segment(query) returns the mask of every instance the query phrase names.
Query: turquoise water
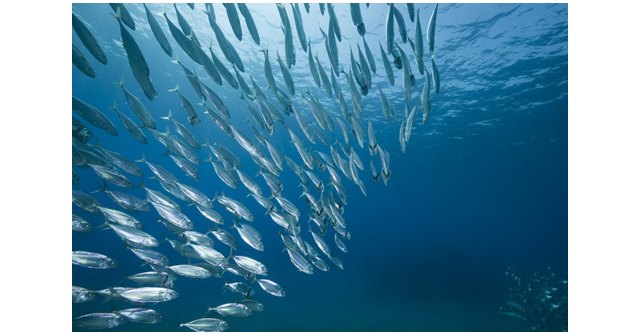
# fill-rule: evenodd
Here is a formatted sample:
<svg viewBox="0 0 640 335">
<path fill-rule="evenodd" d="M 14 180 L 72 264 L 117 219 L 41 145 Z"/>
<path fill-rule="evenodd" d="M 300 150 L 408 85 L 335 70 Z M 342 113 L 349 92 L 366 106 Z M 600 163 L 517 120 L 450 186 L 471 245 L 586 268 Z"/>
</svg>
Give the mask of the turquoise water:
<svg viewBox="0 0 640 335">
<path fill-rule="evenodd" d="M 402 154 L 398 140 L 399 120 L 385 120 L 376 87 L 380 86 L 400 117 L 404 108 L 402 70 L 395 69 L 395 86 L 389 84 L 383 68 L 378 42 L 385 46 L 386 4 L 361 5 L 368 43 L 376 59 L 377 73 L 372 77 L 373 89 L 363 98 L 363 127 L 371 117 L 378 141 L 390 154 L 391 178 L 387 186 L 372 179 L 368 169 L 368 148 L 360 149 L 352 133 L 349 141 L 366 165 L 360 175 L 366 184 L 366 198 L 355 183 L 340 175 L 348 198 L 343 215 L 351 237 L 346 254 L 336 248 L 331 228 L 326 240 L 345 266 L 341 271 L 328 260 L 330 272 L 299 273 L 289 260 L 275 225 L 240 184 L 235 191 L 222 183 L 207 161 L 208 149 L 200 149 L 199 182 L 189 178 L 164 154 L 166 149 L 145 129 L 149 144 L 135 142 L 108 107 L 115 101 L 122 112 L 136 120 L 116 82 L 121 79 L 152 113 L 160 131 L 173 124 L 160 118 L 171 110 L 176 119 L 186 125 L 201 142 L 224 143 L 243 161 L 243 170 L 253 177 L 259 170 L 244 150 L 230 137 L 221 132 L 197 104 L 199 99 L 179 66 L 171 62 L 151 33 L 142 4 L 126 4 L 136 23 L 136 31 L 129 30 L 145 56 L 158 97 L 149 101 L 134 78 L 124 50 L 113 40 L 120 40 L 119 27 L 108 4 L 73 4 L 73 12 L 87 23 L 109 59 L 105 66 L 92 57 L 73 31 L 73 44 L 79 48 L 97 73 L 92 80 L 73 67 L 73 95 L 102 110 L 118 128 L 119 136 L 112 136 L 74 115 L 94 132 L 90 143 L 119 152 L 132 161 L 142 156 L 165 167 L 187 184 L 194 186 L 210 197 L 222 193 L 244 202 L 256 218 L 252 225 L 262 233 L 265 250 L 261 253 L 242 243 L 230 225 L 233 216 L 216 203 L 213 208 L 225 216 L 225 229 L 234 233 L 240 246 L 234 254 L 256 258 L 269 268 L 269 277 L 287 290 L 284 299 L 266 294 L 254 283 L 255 300 L 264 303 L 265 309 L 246 318 L 219 317 L 229 322 L 229 331 L 526 331 L 535 325 L 498 313 L 505 300 L 505 271 L 509 265 L 527 274 L 550 266 L 558 275 L 567 278 L 567 4 L 443 4 L 438 7 L 435 52 L 441 83 L 440 95 L 432 92 L 430 121 L 423 125 L 420 106 L 406 152 Z M 137 286 L 124 277 L 149 270 L 112 231 L 96 229 L 105 219 L 73 206 L 73 212 L 88 220 L 95 229 L 87 233 L 73 233 L 73 249 L 100 252 L 118 261 L 118 266 L 106 271 L 73 266 L 73 284 L 93 290 L 116 286 Z M 223 283 L 242 279 L 226 273 L 223 278 L 201 279 L 178 278 L 173 288 L 181 295 L 178 299 L 149 306 L 162 314 L 162 322 L 151 325 L 127 323 L 112 329 L 116 331 L 186 331 L 177 325 L 202 317 L 208 307 L 241 299 L 238 295 L 222 291 Z M 261 36 L 261 47 L 252 42 L 241 15 L 243 41 L 236 40 L 221 4 L 214 4 L 217 21 L 244 61 L 246 81 L 251 74 L 276 106 L 280 104 L 266 87 L 261 49 L 267 47 L 278 86 L 286 90 L 276 58 L 276 50 L 284 57 L 283 33 L 275 4 L 248 4 Z M 240 93 L 226 83 L 217 86 L 181 49 L 169 33 L 162 11 L 177 25 L 176 13 L 171 5 L 150 5 L 173 48 L 174 55 L 220 96 L 231 113 L 232 124 L 246 134 L 253 134 L 246 121 L 250 118 Z M 297 89 L 293 104 L 315 122 L 300 94 L 309 90 L 336 118 L 341 115 L 336 99 L 327 97 L 311 78 L 306 55 L 298 42 L 291 7 L 286 7 L 294 34 L 296 64 L 290 69 Z M 327 73 L 331 70 L 320 28 L 327 32 L 328 12 L 321 16 L 318 5 L 312 3 L 309 14 L 300 6 L 307 36 Z M 157 222 L 158 216 L 152 205 L 150 211 L 131 214 L 143 222 L 144 230 L 162 241 L 156 249 L 170 258 L 170 264 L 188 263 L 162 239 L 179 239 Z M 346 71 L 349 67 L 349 46 L 362 45 L 346 4 L 336 4 L 335 10 L 342 32 L 338 61 Z M 201 3 L 192 10 L 184 3 L 177 7 L 192 26 L 202 46 L 217 45 Z M 284 188 L 283 194 L 300 208 L 304 239 L 314 244 L 306 232 L 307 206 L 300 195 L 299 178 L 286 166 L 280 177 Z M 131 302 L 98 300 L 73 306 L 73 316 L 129 308 Z M 89 193 L 104 185 L 92 169 L 74 165 L 73 170 L 79 177 L 72 189 Z M 302 160 L 291 143 L 287 130 L 279 123 L 269 141 L 302 166 Z M 198 111 L 201 123 L 191 128 L 176 93 L 167 92 L 177 85 Z M 402 44 L 396 31 L 396 41 L 408 55 L 416 78 L 412 104 L 418 104 L 424 80 L 417 69 L 409 43 Z M 213 226 L 193 206 L 177 200 L 201 233 Z M 329 145 L 307 143 L 293 116 L 285 116 L 285 121 L 309 147 L 329 153 Z M 415 4 L 425 35 L 433 4 Z M 146 187 L 163 190 L 145 164 L 139 164 Z M 106 194 L 99 192 L 92 195 L 106 207 L 121 209 Z M 397 5 L 413 40 L 414 28 L 405 5 Z M 351 110 L 350 90 L 344 75 L 337 78 Z M 125 191 L 144 199 L 145 189 L 133 188 Z M 269 189 L 260 176 L 255 178 L 267 195 Z M 229 249 L 217 242 L 215 248 L 227 255 Z M 326 132 L 331 144 L 340 136 Z M 328 180 L 327 172 L 313 171 Z M 137 185 L 142 178 L 128 176 Z M 217 55 L 231 68 L 221 53 Z M 74 323 L 74 331 L 84 330 Z"/>
</svg>

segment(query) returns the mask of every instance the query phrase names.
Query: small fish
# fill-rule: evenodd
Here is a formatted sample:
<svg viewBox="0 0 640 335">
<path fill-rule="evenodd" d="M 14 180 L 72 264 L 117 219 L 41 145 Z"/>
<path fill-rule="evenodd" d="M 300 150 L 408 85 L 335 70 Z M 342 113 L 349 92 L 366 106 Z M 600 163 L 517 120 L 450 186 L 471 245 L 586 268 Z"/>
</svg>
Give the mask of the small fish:
<svg viewBox="0 0 640 335">
<path fill-rule="evenodd" d="M 145 144 L 148 142 L 144 134 L 138 125 L 127 116 L 121 113 L 118 109 L 116 102 L 114 100 L 112 106 L 108 107 L 113 111 L 117 113 L 119 118 L 121 122 L 125 128 L 130 134 L 134 139 L 143 144 Z"/>
<path fill-rule="evenodd" d="M 436 4 L 433 11 L 429 21 L 427 34 L 427 38 L 429 45 L 429 51 L 432 56 L 433 56 L 435 43 L 435 29 L 437 14 L 438 4 Z"/>
<path fill-rule="evenodd" d="M 220 265 L 225 259 L 224 255 L 219 252 L 211 247 L 203 246 L 195 244 L 191 244 L 191 248 L 193 248 L 200 258 L 206 262 L 216 266 Z"/>
<path fill-rule="evenodd" d="M 122 316 L 131 322 L 145 324 L 154 324 L 160 322 L 162 318 L 160 313 L 152 309 L 144 308 L 129 308 L 127 309 L 119 310 L 114 313 Z"/>
<path fill-rule="evenodd" d="M 292 4 L 290 4 L 293 13 L 296 29 L 301 46 L 304 51 L 307 52 L 306 36 L 299 7 L 300 6 L 296 3 Z"/>
<path fill-rule="evenodd" d="M 168 262 L 168 258 L 164 255 L 156 250 L 148 249 L 142 249 L 130 248 L 131 251 L 139 258 L 145 262 L 155 265 L 162 266 L 166 266 Z"/>
<path fill-rule="evenodd" d="M 221 332 L 227 330 L 229 326 L 227 322 L 219 319 L 213 318 L 202 318 L 200 319 L 194 320 L 187 323 L 182 323 L 178 326 L 182 327 L 186 327 L 194 331 L 201 332 Z"/>
<path fill-rule="evenodd" d="M 431 60 L 432 70 L 432 77 L 436 94 L 439 94 L 440 88 L 440 77 L 438 69 L 435 62 L 434 58 L 432 56 Z"/>
<path fill-rule="evenodd" d="M 72 302 L 75 303 L 82 303 L 89 302 L 95 300 L 95 296 L 96 297 L 94 292 L 85 288 L 80 287 L 76 286 L 72 286 Z"/>
<path fill-rule="evenodd" d="M 311 265 L 307 262 L 305 258 L 296 251 L 287 248 L 286 251 L 287 250 L 289 257 L 293 265 L 300 271 L 309 274 L 314 274 L 313 269 Z"/>
<path fill-rule="evenodd" d="M 223 229 L 219 228 L 216 229 L 211 231 L 210 231 L 216 238 L 217 239 L 221 242 L 233 249 L 237 249 L 237 243 L 234 237 L 230 233 Z"/>
<path fill-rule="evenodd" d="M 128 300 L 133 302 L 144 303 L 151 303 L 164 302 L 168 301 L 173 300 L 179 297 L 179 293 L 171 289 L 158 287 L 142 287 L 123 291 L 125 292 L 120 293 L 120 296 Z"/>
<path fill-rule="evenodd" d="M 240 236 L 243 241 L 253 248 L 259 251 L 264 251 L 264 246 L 262 240 L 261 234 L 256 230 L 252 227 L 247 224 L 240 224 L 238 225 L 234 225 Z"/>
<path fill-rule="evenodd" d="M 257 275 L 262 275 L 267 276 L 267 267 L 263 264 L 251 258 L 243 256 L 233 256 L 233 259 L 237 265 L 246 270 Z"/>
<path fill-rule="evenodd" d="M 74 96 L 72 99 L 72 107 L 73 111 L 77 112 L 82 118 L 96 127 L 104 130 L 108 133 L 112 135 L 117 136 L 118 132 L 114 125 L 108 118 L 108 117 L 95 107 L 79 99 Z"/>
<path fill-rule="evenodd" d="M 229 20 L 232 30 L 234 34 L 239 41 L 242 41 L 242 30 L 239 19 L 238 13 L 234 3 L 222 3 L 226 11 L 228 20 Z"/>
<path fill-rule="evenodd" d="M 159 286 L 163 286 L 167 281 L 170 275 L 166 272 L 152 271 L 144 272 L 129 276 L 126 278 L 138 284 L 144 285 Z"/>
<path fill-rule="evenodd" d="M 198 266 L 192 265 L 182 264 L 180 265 L 174 265 L 167 268 L 171 270 L 177 274 L 185 277 L 199 279 L 207 278 L 211 277 L 211 273 L 206 269 Z"/>
<path fill-rule="evenodd" d="M 82 328 L 99 330 L 100 329 L 108 329 L 113 328 L 125 323 L 125 319 L 120 315 L 116 313 L 91 313 L 75 318 L 75 324 Z"/>
<path fill-rule="evenodd" d="M 245 20 L 245 23 L 247 27 L 252 38 L 257 45 L 260 45 L 260 37 L 254 21 L 250 11 L 245 3 L 237 3 L 238 8 L 240 12 L 243 16 Z"/>
<path fill-rule="evenodd" d="M 260 312 L 264 311 L 264 305 L 261 303 L 257 301 L 249 299 L 245 299 L 237 302 L 246 306 L 253 312 Z"/>
<path fill-rule="evenodd" d="M 76 33 L 80 39 L 82 43 L 86 48 L 97 60 L 103 64 L 107 65 L 107 58 L 99 43 L 83 21 L 74 14 L 72 12 L 72 23 L 73 29 Z"/>
<path fill-rule="evenodd" d="M 151 235 L 135 228 L 127 226 L 108 224 L 108 226 L 114 230 L 119 237 L 131 245 L 135 247 L 154 247 L 158 246 L 158 241 Z"/>
<path fill-rule="evenodd" d="M 210 311 L 214 311 L 223 316 L 242 317 L 246 317 L 252 314 L 250 309 L 246 306 L 242 304 L 234 303 L 227 303 L 218 306 L 214 308 L 210 307 L 207 309 Z"/>
<path fill-rule="evenodd" d="M 173 54 L 173 50 L 162 29 L 157 20 L 151 12 L 147 7 L 146 4 L 143 4 L 146 14 L 149 25 L 155 38 L 167 55 L 171 57 Z"/>
<path fill-rule="evenodd" d="M 89 268 L 96 269 L 109 269 L 114 268 L 117 264 L 117 262 L 111 258 L 105 255 L 97 253 L 85 251 L 73 251 L 72 256 L 72 264 Z"/>
<path fill-rule="evenodd" d="M 77 232 L 87 232 L 91 230 L 92 228 L 89 222 L 83 218 L 78 215 L 74 214 L 72 214 L 72 231 Z"/>
<path fill-rule="evenodd" d="M 94 69 L 91 66 L 80 50 L 76 46 L 72 44 L 72 62 L 80 71 L 86 75 L 91 78 L 95 78 L 96 74 Z"/>
<path fill-rule="evenodd" d="M 283 297 L 285 296 L 285 292 L 280 285 L 270 280 L 266 279 L 259 279 L 258 282 L 259 286 L 266 292 L 277 297 Z"/>
</svg>

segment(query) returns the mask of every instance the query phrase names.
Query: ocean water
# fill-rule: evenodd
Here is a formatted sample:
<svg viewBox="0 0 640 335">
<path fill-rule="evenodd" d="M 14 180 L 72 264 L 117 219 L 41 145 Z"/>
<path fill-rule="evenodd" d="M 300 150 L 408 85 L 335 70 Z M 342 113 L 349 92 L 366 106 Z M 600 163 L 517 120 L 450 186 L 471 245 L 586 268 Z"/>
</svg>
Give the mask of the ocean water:
<svg viewBox="0 0 640 335">
<path fill-rule="evenodd" d="M 170 122 L 159 118 L 169 111 L 200 140 L 224 144 L 241 159 L 243 172 L 255 177 L 259 169 L 234 139 L 220 131 L 205 113 L 181 68 L 170 61 L 177 58 L 220 96 L 231 113 L 231 124 L 252 137 L 248 113 L 239 90 L 215 84 L 202 68 L 189 59 L 169 33 L 162 11 L 177 25 L 175 9 L 167 4 L 149 4 L 173 48 L 174 58 L 165 54 L 152 34 L 142 4 L 126 4 L 136 24 L 136 31 L 129 30 L 144 54 L 158 96 L 150 102 L 133 76 L 124 49 L 117 44 L 121 31 L 108 4 L 73 4 L 72 11 L 87 24 L 108 57 L 106 66 L 94 59 L 73 31 L 73 41 L 97 73 L 93 80 L 72 67 L 73 95 L 103 111 L 119 129 L 119 136 L 112 136 L 74 115 L 94 133 L 90 143 L 118 152 L 134 161 L 142 156 L 165 167 L 186 184 L 194 186 L 211 198 L 223 193 L 244 203 L 256 217 L 251 225 L 262 233 L 265 251 L 259 252 L 242 243 L 231 225 L 232 215 L 215 202 L 214 209 L 225 216 L 224 228 L 233 233 L 240 247 L 233 253 L 257 259 L 268 267 L 268 278 L 283 286 L 287 297 L 270 296 L 253 283 L 254 299 L 264 304 L 265 309 L 246 318 L 221 317 L 210 311 L 207 316 L 227 320 L 230 331 L 528 331 L 534 324 L 498 312 L 505 301 L 505 270 L 510 267 L 528 275 L 548 267 L 560 277 L 567 279 L 567 226 L 568 28 L 566 4 L 441 4 L 438 9 L 434 55 L 440 74 L 440 94 L 431 91 L 431 115 L 424 125 L 420 105 L 406 153 L 401 152 L 398 136 L 405 101 L 401 69 L 394 69 L 395 85 L 390 85 L 384 72 L 378 42 L 384 46 L 387 4 L 360 5 L 367 32 L 365 37 L 375 57 L 377 71 L 369 94 L 362 97 L 364 128 L 371 118 L 378 143 L 389 153 L 391 176 L 388 185 L 374 181 L 369 170 L 369 150 L 360 148 L 352 133 L 349 141 L 366 166 L 359 174 L 366 186 L 367 196 L 342 174 L 342 184 L 348 196 L 343 216 L 352 239 L 347 241 L 348 253 L 342 253 L 333 242 L 332 227 L 324 238 L 345 267 L 342 271 L 325 258 L 331 270 L 310 275 L 298 271 L 291 263 L 277 232 L 282 231 L 239 183 L 235 190 L 224 185 L 206 160 L 209 149 L 200 149 L 199 182 L 187 177 L 165 153 L 166 149 L 145 129 L 149 144 L 137 143 L 108 108 L 115 101 L 121 111 L 136 121 L 119 87 L 113 83 L 123 79 L 128 90 L 137 95 L 153 115 L 159 130 L 174 129 Z M 73 250 L 86 250 L 105 254 L 119 262 L 114 269 L 98 270 L 73 266 L 72 284 L 94 290 L 115 286 L 137 286 L 124 277 L 149 270 L 113 231 L 97 229 L 105 219 L 73 206 L 72 211 L 89 221 L 94 229 L 86 233 L 73 232 Z M 181 295 L 175 300 L 148 306 L 162 314 L 162 322 L 150 325 L 124 323 L 112 331 L 187 331 L 178 325 L 203 317 L 208 307 L 242 299 L 238 294 L 221 291 L 224 283 L 243 279 L 227 273 L 222 278 L 194 279 L 179 277 L 173 288 Z M 275 4 L 248 4 L 262 40 L 259 47 L 252 41 L 242 16 L 243 41 L 236 40 L 222 4 L 214 4 L 217 21 L 244 61 L 246 81 L 251 75 L 279 109 L 279 102 L 267 88 L 260 48 L 267 48 L 278 86 L 287 91 L 276 58 L 276 51 L 284 58 L 284 38 Z M 301 94 L 308 91 L 335 117 L 342 117 L 335 97 L 330 98 L 312 80 L 306 54 L 299 43 L 291 8 L 286 7 L 291 24 L 297 63 L 290 69 L 297 90 L 292 102 L 311 123 L 315 123 Z M 300 3 L 305 30 L 312 49 L 329 75 L 331 68 L 320 29 L 328 31 L 328 12 L 321 15 L 318 4 L 312 4 L 308 14 Z M 339 63 L 348 73 L 350 49 L 363 42 L 351 20 L 348 4 L 335 4 L 335 12 L 340 25 Z M 163 238 L 179 239 L 159 223 L 152 205 L 148 212 L 130 213 L 142 222 L 145 230 L 161 241 L 156 249 L 170 258 L 169 264 L 188 264 Z M 176 5 L 206 49 L 211 43 L 219 58 L 231 68 L 219 49 L 201 3 L 192 10 L 185 4 Z M 284 195 L 301 209 L 302 238 L 314 245 L 307 231 L 308 206 L 301 197 L 298 177 L 286 166 L 280 177 Z M 128 302 L 101 299 L 72 306 L 73 318 L 93 312 L 108 312 L 135 306 Z M 73 165 L 78 178 L 71 188 L 89 193 L 102 187 L 104 182 L 89 168 Z M 276 122 L 273 136 L 267 136 L 274 146 L 303 166 L 285 127 Z M 409 43 L 402 44 L 396 29 L 395 40 L 408 55 L 416 81 L 410 106 L 418 104 L 424 81 L 418 70 Z M 304 141 L 307 149 L 328 152 L 340 135 L 324 132 L 329 144 L 310 145 L 292 116 L 284 116 L 286 124 Z M 191 128 L 177 95 L 167 91 L 177 86 L 196 107 L 201 123 Z M 205 232 L 214 225 L 185 202 L 177 200 L 198 231 Z M 145 177 L 127 176 L 135 183 L 163 190 L 146 165 L 138 163 Z M 434 4 L 415 4 L 425 37 Z M 399 116 L 394 120 L 386 120 L 380 107 L 379 86 Z M 397 5 L 412 40 L 415 27 L 404 5 Z M 92 194 L 103 206 L 122 210 L 103 191 Z M 338 80 L 350 111 L 352 107 L 347 78 L 341 74 Z M 119 189 L 145 199 L 144 188 L 121 189 L 109 183 L 109 189 Z M 254 179 L 268 196 L 269 189 L 261 176 Z M 217 241 L 214 247 L 226 255 L 229 249 Z M 329 191 L 327 171 L 313 170 L 325 180 Z M 73 320 L 73 331 L 84 331 Z"/>
</svg>

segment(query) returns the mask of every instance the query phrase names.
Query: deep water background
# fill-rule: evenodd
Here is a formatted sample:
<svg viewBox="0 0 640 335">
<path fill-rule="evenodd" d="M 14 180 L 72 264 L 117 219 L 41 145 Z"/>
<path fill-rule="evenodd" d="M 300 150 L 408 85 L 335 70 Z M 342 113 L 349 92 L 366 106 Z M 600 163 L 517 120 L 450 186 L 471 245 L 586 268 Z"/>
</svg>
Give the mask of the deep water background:
<svg viewBox="0 0 640 335">
<path fill-rule="evenodd" d="M 255 299 L 265 304 L 265 311 L 243 319 L 224 318 L 232 331 L 525 331 L 531 326 L 497 313 L 504 298 L 504 272 L 509 265 L 527 274 L 548 266 L 566 279 L 567 263 L 567 29 L 567 4 L 444 4 L 439 7 L 436 35 L 436 56 L 441 78 L 441 93 L 433 98 L 430 121 L 422 125 L 420 109 L 406 153 L 402 155 L 398 141 L 399 121 L 384 121 L 376 86 L 380 85 L 399 115 L 403 110 L 402 71 L 395 70 L 395 87 L 386 81 L 377 40 L 383 43 L 387 4 L 361 5 L 367 31 L 366 39 L 376 58 L 375 88 L 363 100 L 365 121 L 372 116 L 378 141 L 390 153 L 392 177 L 388 186 L 373 181 L 368 173 L 368 152 L 357 149 L 367 169 L 359 174 L 366 181 L 368 196 L 364 197 L 357 186 L 341 176 L 349 198 L 344 215 L 351 235 L 348 254 L 342 254 L 333 243 L 333 233 L 326 236 L 332 250 L 344 262 L 344 272 L 331 265 L 331 270 L 308 275 L 297 271 L 290 262 L 272 221 L 240 185 L 233 191 L 223 184 L 206 161 L 208 149 L 201 149 L 200 180 L 197 184 L 182 173 L 147 130 L 148 144 L 143 146 L 132 139 L 108 107 L 115 100 L 120 110 L 135 120 L 119 87 L 112 84 L 121 78 L 154 115 L 159 131 L 172 124 L 160 119 L 170 108 L 178 120 L 188 125 L 177 95 L 166 91 L 180 84 L 181 92 L 195 104 L 198 100 L 181 69 L 162 51 L 150 31 L 142 5 L 127 4 L 138 29 L 132 33 L 146 57 L 158 96 L 150 103 L 133 77 L 124 52 L 114 41 L 120 38 L 119 28 L 108 4 L 73 4 L 72 11 L 86 21 L 106 52 L 110 62 L 106 66 L 96 62 L 73 33 L 73 41 L 98 73 L 92 80 L 73 67 L 73 95 L 95 106 L 108 115 L 121 132 L 117 138 L 93 127 L 93 142 L 120 153 L 133 160 L 144 154 L 149 161 L 163 165 L 186 183 L 212 196 L 222 192 L 247 204 L 257 218 L 252 225 L 262 233 L 266 251 L 258 252 L 243 244 L 235 254 L 254 257 L 269 267 L 269 277 L 286 289 L 286 298 L 271 297 L 255 285 Z M 224 282 L 240 278 L 226 275 L 224 279 L 197 280 L 179 277 L 174 288 L 181 294 L 177 300 L 152 306 L 163 315 L 163 322 L 155 325 L 124 324 L 113 331 L 181 331 L 178 325 L 201 317 L 208 307 L 236 300 L 232 293 L 221 291 Z M 73 267 L 73 285 L 94 289 L 135 284 L 122 278 L 147 270 L 112 231 L 97 230 L 87 233 L 73 233 L 73 249 L 105 253 L 119 262 L 111 271 Z M 284 89 L 274 49 L 285 55 L 276 5 L 250 5 L 279 85 Z M 166 22 L 157 16 L 178 58 L 221 96 L 231 111 L 233 124 L 247 134 L 252 134 L 244 121 L 249 117 L 238 91 L 214 84 L 201 67 L 196 68 L 169 34 Z M 246 67 L 245 80 L 251 74 L 264 88 L 263 57 L 243 24 L 243 42 L 235 40 L 222 6 L 215 3 L 217 19 L 230 41 L 234 41 Z M 286 7 L 293 27 L 297 63 L 292 69 L 297 93 L 309 90 L 336 114 L 338 105 L 315 86 L 309 73 L 307 58 L 297 39 L 291 8 Z M 192 129 L 201 141 L 221 142 L 242 157 L 243 171 L 253 176 L 259 171 L 239 146 L 214 126 L 210 118 L 197 108 L 202 123 Z M 326 71 L 330 69 L 318 25 L 326 28 L 328 20 L 313 3 L 308 15 L 301 6 L 306 32 Z M 361 42 L 353 26 L 346 3 L 335 5 L 343 33 L 339 62 L 348 68 L 348 46 Z M 179 10 L 189 20 L 203 46 L 214 38 L 200 3 L 194 11 L 180 3 Z M 299 196 L 299 180 L 287 167 L 281 176 L 285 195 L 303 210 L 301 224 L 306 228 L 306 205 Z M 127 303 L 114 301 L 102 304 L 98 301 L 73 305 L 73 316 L 132 307 Z M 158 217 L 152 207 L 149 212 L 132 214 L 158 239 L 175 238 L 156 221 Z M 72 167 L 81 179 L 71 187 L 90 193 L 103 185 L 91 169 Z M 271 141 L 301 164 L 285 128 L 278 124 Z M 179 202 L 201 232 L 212 226 L 191 206 Z M 164 241 L 157 249 L 170 257 L 171 264 L 187 263 Z M 433 4 L 418 4 L 424 34 Z M 139 164 L 145 174 L 145 185 L 162 191 L 145 164 Z M 423 81 L 412 61 L 412 71 L 418 78 L 412 94 L 417 104 Z M 171 21 L 178 24 L 172 6 L 149 5 L 156 14 L 166 9 Z M 73 211 L 99 227 L 103 219 L 73 207 Z M 94 194 L 104 206 L 119 209 L 106 194 Z M 411 37 L 414 31 L 405 6 L 399 5 Z M 341 76 L 339 82 L 351 109 L 347 81 Z M 302 139 L 303 135 L 292 116 L 286 121 Z M 309 116 L 308 106 L 297 97 L 296 107 Z M 231 223 L 231 216 L 217 204 L 213 206 Z M 256 179 L 266 194 L 269 190 L 260 176 Z M 137 188 L 130 193 L 144 198 L 144 190 Z M 413 61 L 408 45 L 401 45 Z M 229 250 L 217 243 L 224 254 Z M 326 145 L 315 147 L 328 152 Z M 225 228 L 236 235 L 228 223 Z"/>
</svg>

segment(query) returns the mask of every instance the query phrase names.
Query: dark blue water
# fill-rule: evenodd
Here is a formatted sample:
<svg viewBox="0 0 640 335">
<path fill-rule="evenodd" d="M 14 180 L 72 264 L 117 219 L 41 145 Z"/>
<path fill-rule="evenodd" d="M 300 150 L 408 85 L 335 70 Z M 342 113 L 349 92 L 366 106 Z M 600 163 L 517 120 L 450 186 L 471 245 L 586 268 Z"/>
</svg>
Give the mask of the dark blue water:
<svg viewBox="0 0 640 335">
<path fill-rule="evenodd" d="M 567 29 L 567 4 L 540 4 L 447 4 L 439 6 L 436 35 L 436 58 L 441 78 L 441 93 L 433 94 L 430 122 L 422 125 L 420 109 L 406 153 L 402 154 L 398 140 L 399 121 L 384 120 L 376 87 L 380 85 L 400 116 L 404 108 L 401 70 L 395 70 L 395 86 L 388 85 L 377 44 L 383 43 L 387 4 L 361 5 L 367 31 L 366 38 L 376 58 L 377 74 L 373 76 L 374 88 L 363 100 L 364 118 L 373 117 L 377 140 L 390 154 L 392 176 L 388 186 L 374 182 L 368 173 L 368 153 L 350 139 L 366 167 L 360 174 L 366 184 L 368 197 L 342 175 L 348 198 L 344 214 L 351 237 L 346 255 L 338 250 L 330 232 L 326 238 L 335 254 L 344 262 L 344 272 L 329 263 L 332 270 L 308 275 L 297 271 L 287 257 L 276 226 L 240 184 L 235 191 L 223 184 L 205 160 L 199 166 L 200 182 L 188 178 L 164 153 L 165 149 L 145 130 L 150 143 L 142 146 L 131 137 L 108 107 L 115 101 L 121 110 L 135 120 L 119 87 L 112 84 L 122 78 L 153 114 L 160 131 L 171 123 L 160 119 L 170 108 L 178 121 L 188 125 L 177 95 L 167 91 L 179 84 L 182 93 L 194 103 L 199 101 L 183 73 L 160 48 L 149 29 L 142 5 L 127 5 L 138 26 L 132 34 L 145 55 L 158 96 L 150 102 L 133 77 L 124 50 L 113 41 L 121 38 L 118 26 L 107 4 L 74 4 L 73 11 L 86 22 L 107 53 L 108 65 L 99 64 L 84 48 L 74 32 L 73 40 L 98 73 L 92 80 L 73 67 L 73 94 L 106 113 L 121 132 L 116 137 L 94 127 L 92 143 L 121 153 L 132 160 L 144 155 L 211 197 L 222 193 L 244 202 L 257 218 L 252 225 L 262 233 L 266 250 L 260 253 L 241 243 L 235 254 L 253 257 L 268 266 L 269 276 L 286 290 L 286 298 L 271 297 L 254 284 L 256 299 L 264 304 L 266 310 L 244 319 L 225 318 L 232 331 L 526 331 L 532 324 L 504 316 L 497 311 L 504 301 L 505 269 L 510 266 L 528 274 L 548 266 L 566 279 L 567 263 Z M 225 281 L 241 279 L 227 274 L 223 277 L 202 280 L 179 278 L 174 287 L 180 298 L 151 306 L 163 315 L 163 322 L 154 325 L 124 324 L 113 331 L 181 331 L 178 325 L 201 317 L 208 307 L 237 300 L 238 296 L 221 290 Z M 119 262 L 116 269 L 96 270 L 73 266 L 73 285 L 94 289 L 136 285 L 123 277 L 149 270 L 111 230 L 95 230 L 88 233 L 73 233 L 73 249 L 105 253 Z M 184 54 L 168 32 L 165 20 L 157 16 L 178 58 L 221 96 L 232 113 L 232 124 L 246 134 L 251 134 L 244 102 L 229 85 L 218 86 Z M 270 48 L 270 58 L 279 86 L 285 89 L 275 57 L 275 49 L 284 55 L 283 35 L 275 5 L 249 5 L 261 35 L 263 48 Z M 262 56 L 243 23 L 243 42 L 235 40 L 222 5 L 215 4 L 217 20 L 244 60 L 246 81 L 250 74 L 266 89 Z M 291 69 L 298 94 L 308 89 L 333 113 L 339 114 L 338 104 L 312 83 L 306 55 L 298 42 L 291 9 L 287 8 L 294 32 L 297 64 Z M 259 169 L 235 141 L 220 131 L 198 107 L 201 124 L 190 128 L 200 141 L 220 142 L 232 150 L 243 160 L 243 171 L 254 177 Z M 309 15 L 301 8 L 307 34 L 326 71 L 331 71 L 318 25 L 326 31 L 328 20 L 313 3 Z M 348 69 L 348 47 L 361 41 L 351 21 L 347 4 L 335 5 L 341 28 L 340 63 Z M 199 3 L 194 12 L 183 3 L 177 7 L 190 22 L 203 46 L 215 39 Z M 306 231 L 306 209 L 296 175 L 287 167 L 280 177 L 284 185 L 284 195 L 304 211 L 300 221 Z M 73 316 L 132 307 L 130 303 L 97 301 L 73 305 Z M 153 207 L 149 212 L 132 214 L 158 239 L 176 238 L 160 223 Z M 80 179 L 72 188 L 89 192 L 104 185 L 91 169 L 73 166 Z M 285 128 L 278 123 L 271 142 L 302 165 Z M 177 200 L 201 233 L 212 226 L 195 208 Z M 417 104 L 423 83 L 408 44 L 403 45 L 417 78 L 412 101 Z M 169 257 L 171 264 L 187 263 L 164 241 L 156 249 Z M 152 189 L 163 190 L 144 163 L 139 165 L 145 173 L 144 183 Z M 433 5 L 418 4 L 424 34 Z M 104 220 L 74 206 L 72 210 L 98 227 Z M 174 9 L 167 5 L 150 5 L 155 14 L 167 9 L 167 15 L 177 24 Z M 120 209 L 105 193 L 95 193 L 96 199 L 105 206 Z M 414 29 L 404 5 L 398 5 L 412 38 Z M 349 89 L 344 75 L 338 79 L 350 109 Z M 285 117 L 288 125 L 303 139 L 294 117 Z M 296 95 L 295 106 L 310 116 L 307 105 Z M 231 223 L 231 215 L 217 204 L 213 206 Z M 144 189 L 136 188 L 127 191 L 144 199 Z M 261 177 L 254 178 L 267 194 L 269 190 Z M 322 144 L 312 148 L 329 153 L 328 147 Z M 216 243 L 216 249 L 228 254 L 228 248 Z M 208 149 L 198 152 L 205 159 Z M 325 179 L 329 175 L 314 171 Z M 226 229 L 236 234 L 227 222 Z"/>
</svg>

